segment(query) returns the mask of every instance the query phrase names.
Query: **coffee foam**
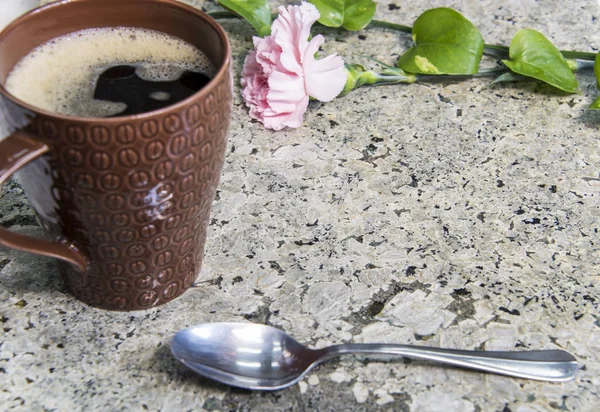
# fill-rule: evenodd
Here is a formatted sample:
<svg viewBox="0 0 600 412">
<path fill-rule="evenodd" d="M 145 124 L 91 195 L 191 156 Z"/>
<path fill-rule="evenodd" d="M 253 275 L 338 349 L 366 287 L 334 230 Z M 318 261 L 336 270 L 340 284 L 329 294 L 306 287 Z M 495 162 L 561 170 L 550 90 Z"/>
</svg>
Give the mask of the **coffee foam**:
<svg viewBox="0 0 600 412">
<path fill-rule="evenodd" d="M 16 97 L 34 106 L 57 113 L 74 116 L 105 117 L 119 113 L 125 108 L 125 104 L 97 100 L 93 98 L 97 78 L 108 68 L 125 64 L 135 66 L 138 76 L 146 80 L 157 81 L 165 81 L 176 80 L 186 70 L 200 72 L 210 77 L 214 76 L 215 68 L 206 56 L 199 50 L 181 39 L 159 32 L 147 29 L 126 27 L 94 28 L 75 32 L 54 39 L 40 46 L 21 59 L 9 74 L 4 87 Z"/>
</svg>

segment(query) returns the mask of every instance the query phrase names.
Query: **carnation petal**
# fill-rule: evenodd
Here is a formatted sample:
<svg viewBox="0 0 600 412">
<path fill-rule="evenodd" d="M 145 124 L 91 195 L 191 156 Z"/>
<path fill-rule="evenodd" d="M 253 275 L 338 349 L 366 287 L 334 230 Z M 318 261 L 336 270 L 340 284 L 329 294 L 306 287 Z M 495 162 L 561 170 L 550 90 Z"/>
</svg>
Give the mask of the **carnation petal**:
<svg viewBox="0 0 600 412">
<path fill-rule="evenodd" d="M 244 61 L 244 64 L 242 72 L 242 77 L 241 82 L 243 87 L 247 79 L 253 76 L 262 69 L 261 68 L 256 59 L 256 51 L 251 50 L 246 57 Z"/>
<path fill-rule="evenodd" d="M 304 80 L 302 77 L 282 72 L 273 72 L 268 80 L 269 91 L 267 96 L 267 100 L 274 113 L 281 113 L 294 111 L 299 101 L 303 100 L 304 98 L 308 97 L 305 87 Z"/>
<path fill-rule="evenodd" d="M 333 54 L 317 61 L 314 56 L 320 45 L 324 43 L 324 39 L 321 35 L 317 35 L 312 39 L 307 48 L 303 57 L 303 65 L 306 91 L 308 95 L 320 101 L 325 102 L 331 101 L 341 93 L 346 82 L 346 76 L 343 59 L 339 56 Z"/>
<path fill-rule="evenodd" d="M 283 6 L 278 7 L 279 15 L 272 25 L 272 35 L 277 43 L 281 48 L 283 52 L 292 53 L 299 63 L 308 43 L 308 39 L 310 35 L 310 30 L 312 26 L 318 19 L 320 15 L 316 7 L 312 4 L 303 1 L 300 6 L 289 6 L 286 8 Z"/>
<path fill-rule="evenodd" d="M 274 66 L 279 65 L 280 63 L 281 48 L 276 44 L 272 36 L 267 36 L 264 38 L 259 38 L 255 42 L 256 58 L 257 62 L 261 65 L 264 71 L 268 75 L 272 71 Z"/>
<path fill-rule="evenodd" d="M 300 76 L 303 74 L 303 69 L 301 64 L 296 57 L 294 53 L 284 52 L 280 55 L 280 63 L 282 67 L 288 71 Z"/>
<path fill-rule="evenodd" d="M 265 127 L 274 130 L 280 130 L 286 127 L 295 128 L 302 126 L 303 116 L 307 109 L 309 100 L 309 96 L 305 96 L 303 99 L 296 103 L 296 105 L 293 111 L 284 113 L 269 115 L 265 115 L 262 121 Z"/>
<path fill-rule="evenodd" d="M 268 84 L 267 79 L 261 65 L 257 61 L 257 55 L 254 51 L 250 51 L 245 59 L 244 66 L 242 72 L 242 78 L 240 82 L 242 87 L 242 96 L 245 103 L 249 109 L 249 113 L 252 118 L 258 119 L 262 118 L 262 114 L 268 107 L 266 99 L 268 91 Z"/>
</svg>

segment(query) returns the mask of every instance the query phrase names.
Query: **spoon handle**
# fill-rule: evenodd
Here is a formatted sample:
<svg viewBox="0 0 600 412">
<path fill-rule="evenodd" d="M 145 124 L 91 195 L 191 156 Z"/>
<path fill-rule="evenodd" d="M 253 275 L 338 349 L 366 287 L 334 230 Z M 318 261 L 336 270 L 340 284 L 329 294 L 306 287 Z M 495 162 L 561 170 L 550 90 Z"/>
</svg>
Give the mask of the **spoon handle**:
<svg viewBox="0 0 600 412">
<path fill-rule="evenodd" d="M 573 379 L 578 366 L 575 358 L 568 352 L 561 350 L 515 351 L 472 351 L 390 344 L 341 344 L 322 349 L 325 353 L 323 355 L 325 359 L 344 354 L 358 354 L 356 353 L 394 355 L 411 358 L 423 359 L 455 366 L 510 376 L 538 380 L 558 382 L 567 381 Z"/>
</svg>

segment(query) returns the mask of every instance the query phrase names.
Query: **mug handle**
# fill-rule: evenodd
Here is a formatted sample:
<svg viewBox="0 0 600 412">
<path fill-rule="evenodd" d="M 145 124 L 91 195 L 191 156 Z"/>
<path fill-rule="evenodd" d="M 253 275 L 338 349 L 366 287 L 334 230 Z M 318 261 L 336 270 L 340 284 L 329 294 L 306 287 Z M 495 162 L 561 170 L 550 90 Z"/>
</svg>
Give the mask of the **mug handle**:
<svg viewBox="0 0 600 412">
<path fill-rule="evenodd" d="M 80 250 L 69 241 L 51 241 L 15 233 L 0 227 L 0 244 L 18 250 L 61 259 L 75 265 L 80 271 L 85 271 L 88 265 L 88 261 Z M 17 131 L 0 141 L 0 187 L 16 171 L 49 151 L 49 147 L 45 144 L 38 141 L 25 132 Z"/>
</svg>

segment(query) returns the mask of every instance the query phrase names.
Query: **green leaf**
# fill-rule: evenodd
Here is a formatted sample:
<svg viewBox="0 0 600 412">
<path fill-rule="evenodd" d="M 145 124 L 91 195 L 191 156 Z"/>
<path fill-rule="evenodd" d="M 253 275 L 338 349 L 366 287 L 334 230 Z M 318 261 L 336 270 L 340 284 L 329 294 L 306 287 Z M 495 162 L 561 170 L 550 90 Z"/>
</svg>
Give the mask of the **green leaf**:
<svg viewBox="0 0 600 412">
<path fill-rule="evenodd" d="M 476 74 L 482 57 L 484 46 L 484 41 L 478 29 L 467 19 L 455 10 L 447 8 L 437 8 L 426 11 L 418 17 L 413 26 L 412 32 L 415 45 L 400 57 L 397 66 L 410 73 L 433 74 Z"/>
<path fill-rule="evenodd" d="M 600 54 L 599 52 L 596 56 L 594 63 L 594 72 L 596 77 L 597 83 L 597 88 L 599 88 L 600 90 Z M 598 97 L 588 108 L 588 109 L 595 110 L 600 110 L 600 97 Z"/>
<path fill-rule="evenodd" d="M 600 51 L 596 56 L 594 63 L 594 72 L 597 82 L 597 87 L 600 88 Z"/>
<path fill-rule="evenodd" d="M 499 76 L 494 80 L 491 82 L 489 86 L 492 86 L 496 84 L 502 83 L 519 81 L 525 79 L 526 77 L 513 72 L 506 72 Z"/>
<path fill-rule="evenodd" d="M 598 97 L 588 108 L 588 109 L 593 110 L 600 110 L 600 97 Z"/>
<path fill-rule="evenodd" d="M 221 6 L 248 21 L 256 30 L 261 37 L 268 36 L 271 32 L 271 13 L 267 0 L 219 0 L 218 2 Z"/>
<path fill-rule="evenodd" d="M 376 3 L 372 0 L 311 0 L 310 2 L 316 6 L 321 15 L 318 21 L 325 26 L 332 27 L 339 27 L 341 26 L 350 31 L 357 31 L 367 26 L 374 16 L 376 9 Z"/>
<path fill-rule="evenodd" d="M 534 30 L 528 29 L 520 29 L 512 40 L 509 49 L 509 60 L 502 60 L 505 65 L 511 70 L 519 74 L 540 80 L 566 92 L 575 93 L 578 91 L 578 83 L 571 69 L 560 51 L 546 38 L 540 33 Z"/>
</svg>

